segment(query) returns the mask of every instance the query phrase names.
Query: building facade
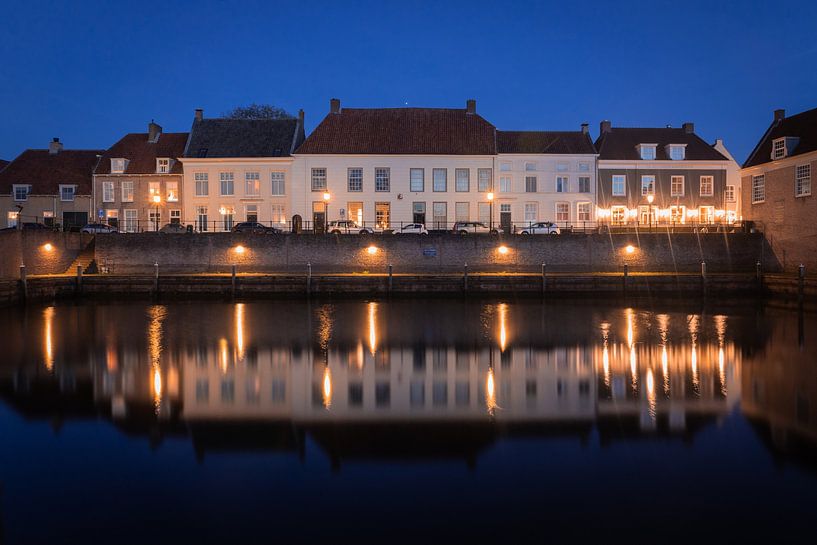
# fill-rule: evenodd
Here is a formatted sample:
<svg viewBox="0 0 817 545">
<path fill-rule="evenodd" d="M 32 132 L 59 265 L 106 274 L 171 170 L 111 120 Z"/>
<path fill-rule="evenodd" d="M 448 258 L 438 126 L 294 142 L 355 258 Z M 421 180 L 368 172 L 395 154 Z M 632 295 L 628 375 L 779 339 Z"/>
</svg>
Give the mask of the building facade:
<svg viewBox="0 0 817 545">
<path fill-rule="evenodd" d="M 182 157 L 189 133 L 162 133 L 162 127 L 151 121 L 147 133 L 131 133 L 126 135 L 104 153 L 96 168 L 94 176 L 94 207 L 97 221 L 109 224 L 123 232 L 157 231 L 166 223 L 181 223 L 183 190 L 182 165 L 177 158 Z"/>
<path fill-rule="evenodd" d="M 183 222 L 194 226 L 197 231 L 230 231 L 236 223 L 247 221 L 288 229 L 291 215 L 291 200 L 293 173 L 293 152 L 304 140 L 304 118 L 302 110 L 297 119 L 205 119 L 202 110 L 197 110 L 187 147 L 181 161 L 184 166 L 184 193 Z"/>
<path fill-rule="evenodd" d="M 376 230 L 397 229 L 407 223 L 423 223 L 431 230 L 449 230 L 458 221 L 480 221 L 490 228 L 501 226 L 511 230 L 514 224 L 557 219 L 557 201 L 569 203 L 568 221 L 579 214 L 573 199 L 557 194 L 557 172 L 565 165 L 564 178 L 572 177 L 572 184 L 565 180 L 563 188 L 580 190 L 579 169 L 584 167 L 591 181 L 583 200 L 592 203 L 595 180 L 595 157 L 592 143 L 585 132 L 502 132 L 476 113 L 476 101 L 468 100 L 464 109 L 409 108 L 377 109 L 342 108 L 338 99 L 331 99 L 330 112 L 296 152 L 295 173 L 297 190 L 292 195 L 292 210 L 308 223 L 320 229 L 326 221 L 351 220 Z M 525 168 L 534 169 L 523 174 Z"/>
<path fill-rule="evenodd" d="M 58 138 L 54 138 L 47 149 L 30 149 L 23 152 L 0 171 L 0 228 L 18 227 L 23 223 L 41 223 L 50 227 L 77 230 L 86 224 L 93 215 L 92 186 L 93 171 L 104 150 L 65 150 Z"/>
<path fill-rule="evenodd" d="M 817 109 L 813 109 L 786 118 L 784 110 L 776 110 L 772 122 L 744 164 L 741 172 L 744 215 L 759 225 L 784 268 L 795 269 L 802 263 L 810 270 L 817 268 L 817 225 L 814 220 L 817 215 L 817 203 L 812 195 L 812 174 L 817 168 Z"/>
<path fill-rule="evenodd" d="M 737 199 L 736 188 L 727 184 L 730 160 L 695 134 L 693 123 L 684 123 L 682 128 L 614 128 L 608 120 L 600 124 L 600 134 L 595 145 L 599 154 L 598 171 L 598 216 L 600 221 L 614 226 L 706 226 L 735 222 L 737 217 L 727 213 L 729 201 Z"/>
</svg>

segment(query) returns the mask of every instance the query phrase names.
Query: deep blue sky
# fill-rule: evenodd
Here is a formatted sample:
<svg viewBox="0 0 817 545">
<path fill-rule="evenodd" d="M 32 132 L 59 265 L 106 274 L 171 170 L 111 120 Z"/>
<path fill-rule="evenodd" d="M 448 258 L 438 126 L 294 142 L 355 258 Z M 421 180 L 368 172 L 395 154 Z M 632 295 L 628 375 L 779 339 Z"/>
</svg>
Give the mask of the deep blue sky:
<svg viewBox="0 0 817 545">
<path fill-rule="evenodd" d="M 422 106 L 463 108 L 466 98 L 476 98 L 478 112 L 501 129 L 575 129 L 586 120 L 595 138 L 601 118 L 622 126 L 661 126 L 694 120 L 698 134 L 711 141 L 722 136 L 738 161 L 743 161 L 772 118 L 772 109 L 782 107 L 790 114 L 817 106 L 817 2 L 690 2 L 599 3 L 589 2 L 373 2 L 369 3 L 247 2 L 57 2 L 49 1 L 4 3 L 0 36 L 0 101 L 3 123 L 0 132 L 0 158 L 10 159 L 28 147 L 42 148 L 56 135 L 70 148 L 107 148 L 126 132 L 144 131 L 152 118 L 169 131 L 188 131 L 195 107 L 202 107 L 213 117 L 239 104 L 269 102 L 294 112 L 303 107 L 310 131 L 328 111 L 328 98 L 336 96 L 347 106 L 369 107 Z"/>
</svg>

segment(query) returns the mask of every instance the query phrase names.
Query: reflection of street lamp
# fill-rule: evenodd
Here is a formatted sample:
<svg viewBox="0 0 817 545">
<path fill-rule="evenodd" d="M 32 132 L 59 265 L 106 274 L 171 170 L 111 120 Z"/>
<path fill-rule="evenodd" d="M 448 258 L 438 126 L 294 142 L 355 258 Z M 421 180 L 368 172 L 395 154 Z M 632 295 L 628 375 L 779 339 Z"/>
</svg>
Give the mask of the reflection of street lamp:
<svg viewBox="0 0 817 545">
<path fill-rule="evenodd" d="M 323 197 L 325 204 L 325 219 L 324 226 L 325 232 L 328 232 L 328 227 L 329 219 L 328 212 L 329 202 L 331 197 L 330 193 L 327 191 L 323 193 Z"/>
<path fill-rule="evenodd" d="M 153 197 L 153 201 L 155 205 L 155 212 L 154 221 L 155 231 L 158 232 L 159 214 L 159 205 L 161 201 L 160 195 L 156 194 Z"/>
<path fill-rule="evenodd" d="M 648 211 L 649 215 L 648 216 L 650 230 L 652 228 L 653 210 L 652 204 L 654 200 L 654 195 L 651 194 L 647 196 L 647 200 L 649 205 Z"/>
<path fill-rule="evenodd" d="M 494 193 L 492 192 L 488 192 L 487 194 L 487 198 L 489 202 L 489 230 L 492 230 L 493 212 L 493 207 Z"/>
</svg>

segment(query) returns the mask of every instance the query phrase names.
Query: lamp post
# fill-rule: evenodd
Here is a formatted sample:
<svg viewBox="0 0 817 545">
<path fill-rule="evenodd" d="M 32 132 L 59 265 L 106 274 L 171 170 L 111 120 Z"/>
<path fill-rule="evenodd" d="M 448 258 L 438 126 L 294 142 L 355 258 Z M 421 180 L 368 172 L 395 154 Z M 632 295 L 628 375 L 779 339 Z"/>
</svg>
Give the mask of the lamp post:
<svg viewBox="0 0 817 545">
<path fill-rule="evenodd" d="M 489 202 L 489 231 L 492 230 L 493 214 L 493 207 L 494 193 L 492 192 L 488 192 L 487 194 L 487 198 Z"/>
<path fill-rule="evenodd" d="M 654 200 L 654 195 L 651 194 L 647 196 L 648 206 L 649 204 L 648 213 L 649 227 L 651 231 L 652 230 L 653 208 L 652 204 Z"/>
<path fill-rule="evenodd" d="M 156 194 L 153 197 L 153 201 L 155 205 L 154 226 L 156 233 L 159 229 L 158 225 L 159 223 L 159 205 L 161 201 L 160 195 Z"/>
<path fill-rule="evenodd" d="M 329 215 L 328 217 L 329 202 L 331 198 L 331 194 L 327 191 L 323 193 L 323 199 L 325 204 L 325 208 L 324 212 L 325 214 L 324 227 L 324 231 L 326 235 L 328 233 Z"/>
</svg>

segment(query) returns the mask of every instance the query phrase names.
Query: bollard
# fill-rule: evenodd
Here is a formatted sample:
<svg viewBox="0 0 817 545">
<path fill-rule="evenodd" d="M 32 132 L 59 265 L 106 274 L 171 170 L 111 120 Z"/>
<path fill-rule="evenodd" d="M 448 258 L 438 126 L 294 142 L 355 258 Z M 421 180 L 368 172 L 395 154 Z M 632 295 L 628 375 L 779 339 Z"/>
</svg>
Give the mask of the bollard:
<svg viewBox="0 0 817 545">
<path fill-rule="evenodd" d="M 389 263 L 388 266 L 388 292 L 390 293 L 392 292 L 393 284 L 393 267 L 391 263 Z"/>
<path fill-rule="evenodd" d="M 233 300 L 236 296 L 237 285 L 236 270 L 236 266 L 234 263 L 231 267 L 231 292 Z"/>
<path fill-rule="evenodd" d="M 546 270 L 546 263 L 543 262 L 541 265 L 542 288 L 542 292 L 543 296 L 545 294 L 547 289 Z"/>
<path fill-rule="evenodd" d="M 800 264 L 798 270 L 798 301 L 802 306 L 804 299 L 804 288 L 805 270 L 805 266 L 802 264 Z"/>
<path fill-rule="evenodd" d="M 312 273 L 312 269 L 311 262 L 307 262 L 307 279 L 306 288 L 307 294 L 311 294 Z"/>
<path fill-rule="evenodd" d="M 466 293 L 468 290 L 468 267 L 467 263 L 464 264 L 463 281 L 463 288 Z"/>
<path fill-rule="evenodd" d="M 762 266 L 761 261 L 758 260 L 756 263 L 756 282 L 758 293 L 762 295 L 763 287 Z"/>
<path fill-rule="evenodd" d="M 153 290 L 155 295 L 158 295 L 159 273 L 159 267 L 158 262 L 154 262 L 154 277 Z"/>
<path fill-rule="evenodd" d="M 702 261 L 701 264 L 701 289 L 704 295 L 706 294 L 707 285 L 706 284 L 706 262 Z"/>
<path fill-rule="evenodd" d="M 27 297 L 27 276 L 26 269 L 25 265 L 21 265 L 20 268 L 21 292 L 21 297 L 24 301 Z"/>
<path fill-rule="evenodd" d="M 623 280 L 623 291 L 626 295 L 627 289 L 627 284 L 629 272 L 629 265 L 625 263 L 624 267 Z"/>
<path fill-rule="evenodd" d="M 82 289 L 82 282 L 83 270 L 81 265 L 78 265 L 76 271 L 76 292 L 77 294 L 81 293 Z"/>
</svg>

